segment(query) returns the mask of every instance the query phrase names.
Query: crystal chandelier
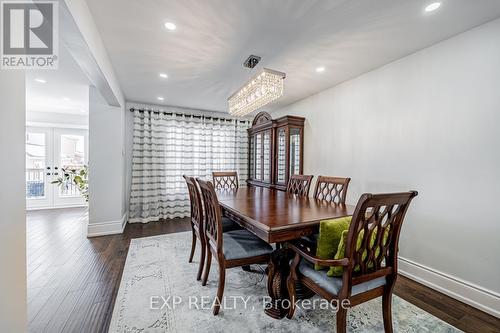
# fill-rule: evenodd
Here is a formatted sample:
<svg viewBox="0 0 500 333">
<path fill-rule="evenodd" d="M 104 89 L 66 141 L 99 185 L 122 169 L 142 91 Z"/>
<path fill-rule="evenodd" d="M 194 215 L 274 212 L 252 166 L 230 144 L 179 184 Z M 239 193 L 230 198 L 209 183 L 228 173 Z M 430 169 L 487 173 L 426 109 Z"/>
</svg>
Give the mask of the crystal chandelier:
<svg viewBox="0 0 500 333">
<path fill-rule="evenodd" d="M 285 77 L 285 73 L 263 68 L 263 70 L 253 77 L 241 88 L 228 98 L 229 110 L 229 114 L 236 116 L 244 116 L 258 109 L 279 98 L 283 95 L 283 81 Z"/>
</svg>

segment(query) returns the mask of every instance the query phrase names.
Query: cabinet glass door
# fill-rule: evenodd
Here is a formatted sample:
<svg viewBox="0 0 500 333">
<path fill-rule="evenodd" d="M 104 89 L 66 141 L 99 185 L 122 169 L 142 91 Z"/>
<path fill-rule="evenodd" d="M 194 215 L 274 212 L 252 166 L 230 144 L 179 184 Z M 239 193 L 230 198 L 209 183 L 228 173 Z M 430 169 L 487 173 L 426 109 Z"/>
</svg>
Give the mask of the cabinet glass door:
<svg viewBox="0 0 500 333">
<path fill-rule="evenodd" d="M 277 183 L 285 184 L 286 160 L 285 152 L 286 150 L 286 133 L 285 128 L 279 128 L 277 131 Z"/>
<path fill-rule="evenodd" d="M 261 135 L 260 133 L 256 135 L 255 140 L 255 144 L 256 148 L 255 153 L 255 158 L 256 162 L 255 167 L 255 179 L 258 180 L 262 180 L 262 133 Z"/>
<path fill-rule="evenodd" d="M 255 179 L 255 137 L 252 135 L 249 139 L 249 178 L 251 179 Z"/>
<path fill-rule="evenodd" d="M 263 133 L 263 181 L 266 182 L 270 182 L 271 174 L 271 168 L 270 164 L 271 152 L 270 131 L 267 131 Z"/>
<path fill-rule="evenodd" d="M 300 174 L 300 160 L 301 142 L 300 128 L 290 128 L 290 175 Z"/>
</svg>

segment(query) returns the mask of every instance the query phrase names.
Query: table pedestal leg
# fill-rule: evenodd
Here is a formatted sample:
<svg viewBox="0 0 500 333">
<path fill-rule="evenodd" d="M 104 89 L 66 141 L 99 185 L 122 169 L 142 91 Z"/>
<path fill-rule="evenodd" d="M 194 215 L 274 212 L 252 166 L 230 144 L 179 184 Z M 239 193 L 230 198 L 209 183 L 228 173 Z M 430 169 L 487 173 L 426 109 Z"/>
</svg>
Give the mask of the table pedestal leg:
<svg viewBox="0 0 500 333">
<path fill-rule="evenodd" d="M 281 247 L 272 253 L 270 262 L 268 266 L 269 273 L 268 274 L 268 281 L 267 286 L 269 295 L 271 299 L 270 303 L 266 304 L 265 313 L 273 318 L 278 319 L 284 318 L 287 312 L 286 305 L 289 301 L 288 297 L 288 293 L 286 285 L 286 280 L 288 276 L 290 267 L 289 262 L 293 256 L 293 252 L 286 248 Z"/>
<path fill-rule="evenodd" d="M 271 301 L 265 306 L 265 313 L 271 317 L 277 319 L 281 319 L 287 315 L 290 305 L 290 300 L 287 287 L 287 280 L 290 270 L 290 260 L 293 259 L 294 253 L 288 249 L 282 247 L 272 253 L 270 262 L 268 266 L 268 291 Z M 303 299 L 312 297 L 315 293 L 300 283 L 296 283 L 296 294 L 298 299 Z"/>
</svg>

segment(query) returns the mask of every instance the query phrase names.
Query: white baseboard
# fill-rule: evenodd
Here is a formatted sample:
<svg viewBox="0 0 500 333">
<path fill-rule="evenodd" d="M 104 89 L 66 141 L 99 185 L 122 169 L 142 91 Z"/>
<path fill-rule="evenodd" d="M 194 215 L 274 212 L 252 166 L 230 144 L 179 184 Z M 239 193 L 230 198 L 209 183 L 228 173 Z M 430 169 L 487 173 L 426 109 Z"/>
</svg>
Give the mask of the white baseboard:
<svg viewBox="0 0 500 333">
<path fill-rule="evenodd" d="M 126 225 L 128 218 L 128 213 L 125 213 L 120 220 L 103 222 L 93 223 L 88 223 L 88 228 L 87 237 L 94 237 L 107 235 L 118 234 L 122 233 Z"/>
<path fill-rule="evenodd" d="M 398 270 L 400 274 L 465 303 L 479 309 L 496 317 L 500 318 L 500 294 L 471 283 L 452 276 L 447 274 L 417 263 L 405 258 L 399 257 L 398 266 Z"/>
</svg>

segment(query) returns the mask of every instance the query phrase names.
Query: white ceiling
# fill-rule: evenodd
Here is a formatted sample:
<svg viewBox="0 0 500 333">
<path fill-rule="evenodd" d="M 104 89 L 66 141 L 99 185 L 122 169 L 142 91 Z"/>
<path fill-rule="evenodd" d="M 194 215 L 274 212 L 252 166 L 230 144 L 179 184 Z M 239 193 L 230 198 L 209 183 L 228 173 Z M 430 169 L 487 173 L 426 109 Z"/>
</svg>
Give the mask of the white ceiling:
<svg viewBox="0 0 500 333">
<path fill-rule="evenodd" d="M 66 114 L 88 115 L 89 94 L 88 80 L 67 50 L 61 44 L 59 52 L 59 65 L 57 70 L 31 70 L 26 72 L 26 108 L 28 112 L 46 112 Z M 46 83 L 36 82 L 38 78 L 46 81 Z"/>
<path fill-rule="evenodd" d="M 131 101 L 158 104 L 157 95 L 165 98 L 163 104 L 217 111 L 227 111 L 227 98 L 257 71 L 243 68 L 242 63 L 250 53 L 261 56 L 263 61 L 258 65 L 287 73 L 284 96 L 267 109 L 284 106 L 409 54 L 500 16 L 500 0 L 441 0 L 442 6 L 436 12 L 426 13 L 424 7 L 435 0 L 192 0 L 163 1 L 111 0 L 87 0 L 127 99 Z M 178 25 L 175 31 L 167 31 L 163 25 L 167 20 Z M 314 71 L 319 65 L 327 69 L 321 75 Z M 159 72 L 168 73 L 169 79 L 159 79 Z"/>
</svg>

